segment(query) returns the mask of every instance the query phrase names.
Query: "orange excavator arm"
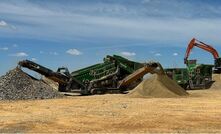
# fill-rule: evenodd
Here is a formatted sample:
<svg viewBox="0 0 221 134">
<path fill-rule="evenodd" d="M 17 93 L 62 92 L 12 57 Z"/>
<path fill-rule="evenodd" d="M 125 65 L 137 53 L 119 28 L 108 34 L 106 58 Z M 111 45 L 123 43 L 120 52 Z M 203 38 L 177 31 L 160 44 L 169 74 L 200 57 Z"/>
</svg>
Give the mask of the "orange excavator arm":
<svg viewBox="0 0 221 134">
<path fill-rule="evenodd" d="M 187 48 L 184 60 L 184 63 L 187 64 L 187 61 L 191 51 L 193 48 L 194 47 L 198 47 L 206 51 L 210 52 L 213 56 L 215 60 L 219 58 L 219 55 L 217 51 L 216 52 L 216 48 L 215 50 L 211 45 L 205 44 L 205 43 L 198 40 L 194 38 L 190 41 L 190 42 Z"/>
</svg>

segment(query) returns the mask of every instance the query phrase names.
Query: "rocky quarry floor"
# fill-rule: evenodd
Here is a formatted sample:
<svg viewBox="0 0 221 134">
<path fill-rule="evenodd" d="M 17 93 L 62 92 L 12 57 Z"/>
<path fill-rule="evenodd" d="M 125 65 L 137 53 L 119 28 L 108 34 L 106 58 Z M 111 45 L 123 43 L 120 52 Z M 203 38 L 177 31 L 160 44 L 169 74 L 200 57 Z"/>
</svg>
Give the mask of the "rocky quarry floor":
<svg viewBox="0 0 221 134">
<path fill-rule="evenodd" d="M 36 80 L 19 70 L 13 70 L 0 78 L 0 98 L 2 99 L 0 102 L 0 133 L 79 133 L 138 133 L 142 132 L 147 133 L 151 132 L 154 133 L 182 133 L 221 133 L 221 75 L 214 75 L 214 79 L 215 81 L 210 89 L 185 91 L 167 77 L 154 75 L 149 79 L 144 81 L 128 94 L 111 94 L 88 96 L 73 96 L 63 97 L 56 91 L 44 82 Z"/>
</svg>

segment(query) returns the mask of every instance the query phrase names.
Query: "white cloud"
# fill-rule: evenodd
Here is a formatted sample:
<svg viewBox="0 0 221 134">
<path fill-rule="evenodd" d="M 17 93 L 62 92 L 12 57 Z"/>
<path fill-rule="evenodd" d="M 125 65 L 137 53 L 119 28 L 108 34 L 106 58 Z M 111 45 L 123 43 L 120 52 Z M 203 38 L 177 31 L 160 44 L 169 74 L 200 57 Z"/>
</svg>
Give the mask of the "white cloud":
<svg viewBox="0 0 221 134">
<path fill-rule="evenodd" d="M 65 52 L 71 55 L 81 55 L 83 53 L 76 49 L 70 49 Z"/>
<path fill-rule="evenodd" d="M 149 53 L 154 54 L 156 52 L 154 51 L 149 51 Z"/>
<path fill-rule="evenodd" d="M 12 29 L 14 30 L 18 29 L 13 25 L 9 25 L 6 21 L 2 20 L 0 20 L 0 27 L 7 27 Z"/>
<path fill-rule="evenodd" d="M 13 44 L 13 47 L 18 47 L 18 45 L 17 44 Z"/>
<path fill-rule="evenodd" d="M 162 54 L 158 53 L 156 53 L 155 56 L 160 57 L 158 56 L 162 56 Z"/>
<path fill-rule="evenodd" d="M 48 52 L 43 51 L 39 51 L 39 54 L 43 54 L 41 55 L 46 54 L 47 54 L 56 56 L 60 54 L 59 53 L 54 51 Z"/>
<path fill-rule="evenodd" d="M 10 48 L 6 47 L 2 47 L 1 49 L 0 47 L 0 50 L 2 50 L 6 51 Z"/>
<path fill-rule="evenodd" d="M 0 27 L 7 27 L 8 25 L 5 21 L 1 20 L 0 21 Z"/>
<path fill-rule="evenodd" d="M 142 4 L 146 4 L 152 1 L 150 0 L 142 0 L 141 4 L 142 2 Z"/>
<path fill-rule="evenodd" d="M 137 54 L 133 52 L 121 52 L 121 55 L 126 56 L 135 56 Z"/>
<path fill-rule="evenodd" d="M 50 55 L 60 55 L 56 52 L 49 52 Z"/>
<path fill-rule="evenodd" d="M 9 14 L 10 22 L 21 22 L 16 25 L 19 28 L 17 36 L 22 37 L 29 38 L 53 40 L 70 40 L 83 39 L 87 40 L 95 38 L 103 38 L 113 42 L 119 39 L 132 40 L 134 39 L 144 41 L 159 42 L 159 44 L 167 41 L 168 45 L 175 45 L 185 41 L 194 36 L 198 37 L 202 40 L 212 40 L 217 45 L 221 40 L 218 36 L 221 29 L 219 26 L 221 22 L 220 17 L 194 17 L 198 14 L 204 15 L 204 11 L 211 16 L 218 14 L 220 14 L 219 8 L 213 8 L 210 6 L 201 6 L 197 11 L 193 9 L 195 2 L 180 2 L 174 1 L 169 3 L 164 0 L 159 1 L 157 0 L 141 0 L 140 2 L 134 2 L 135 4 L 130 6 L 113 2 L 103 2 L 99 3 L 93 2 L 82 4 L 64 5 L 64 7 L 59 4 L 54 4 L 46 2 L 44 6 L 40 6 L 34 2 L 29 2 L 25 1 L 21 2 L 0 2 L 0 12 L 3 14 Z M 14 32 L 13 30 L 1 33 L 1 36 L 11 37 Z M 136 3 L 140 4 L 141 1 L 146 2 L 152 2 L 148 4 L 137 6 Z M 174 11 L 177 11 L 180 7 L 181 10 L 174 15 Z M 217 14 L 210 14 L 213 13 L 214 12 Z M 61 23 L 63 27 L 60 27 Z M 168 43 L 169 41 L 174 43 Z"/>
<path fill-rule="evenodd" d="M 176 53 L 173 53 L 173 56 L 178 56 L 180 54 Z"/>
<path fill-rule="evenodd" d="M 19 53 L 12 54 L 9 56 L 22 57 L 27 57 L 29 55 L 24 52 L 17 52 Z"/>
</svg>

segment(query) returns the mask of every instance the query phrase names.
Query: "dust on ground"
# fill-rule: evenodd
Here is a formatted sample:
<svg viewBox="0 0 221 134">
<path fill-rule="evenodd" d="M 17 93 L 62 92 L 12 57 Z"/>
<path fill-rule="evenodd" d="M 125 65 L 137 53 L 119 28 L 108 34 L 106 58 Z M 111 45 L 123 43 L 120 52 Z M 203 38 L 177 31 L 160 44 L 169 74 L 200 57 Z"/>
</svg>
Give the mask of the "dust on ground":
<svg viewBox="0 0 221 134">
<path fill-rule="evenodd" d="M 182 98 L 131 98 L 125 95 L 103 95 L 87 96 L 69 97 L 60 99 L 42 100 L 14 101 L 15 102 L 1 101 L 0 104 L 0 132 L 6 133 L 7 132 L 18 132 L 22 133 L 27 132 L 31 133 L 32 132 L 44 133 L 48 132 L 52 133 L 71 132 L 143 132 L 221 132 L 221 90 L 195 90 L 193 91 L 189 91 L 190 96 Z"/>
<path fill-rule="evenodd" d="M 186 133 L 210 133 L 212 132 L 221 133 L 221 89 L 218 85 L 215 90 L 213 89 L 197 90 L 188 91 L 189 95 L 184 97 L 162 98 L 144 98 L 146 97 L 137 98 L 131 97 L 125 94 L 112 94 L 88 96 L 78 96 L 54 99 L 38 100 L 0 101 L 0 133 L 75 133 L 79 132 L 88 133 L 102 133 L 117 133 L 121 132 L 125 133 L 129 132 L 133 133 L 144 132 L 150 132 L 157 133 L 161 132 L 168 133 L 177 133 L 181 132 Z M 155 90 L 158 90 L 159 86 L 155 86 Z M 165 82 L 162 86 L 165 88 Z M 167 89 L 172 90 L 168 86 Z"/>
</svg>

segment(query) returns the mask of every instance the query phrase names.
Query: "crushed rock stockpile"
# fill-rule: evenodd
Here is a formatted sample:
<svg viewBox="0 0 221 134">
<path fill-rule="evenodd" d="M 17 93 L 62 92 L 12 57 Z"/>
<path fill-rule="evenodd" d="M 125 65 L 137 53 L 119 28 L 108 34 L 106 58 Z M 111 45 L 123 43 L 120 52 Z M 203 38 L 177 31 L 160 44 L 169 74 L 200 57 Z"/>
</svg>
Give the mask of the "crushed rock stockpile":
<svg viewBox="0 0 221 134">
<path fill-rule="evenodd" d="M 43 81 L 54 89 L 58 91 L 59 84 L 58 83 L 53 81 L 53 80 L 48 79 L 47 77 L 43 77 L 42 80 Z"/>
<path fill-rule="evenodd" d="M 210 88 L 211 89 L 221 89 L 221 74 L 213 74 L 212 78 L 214 82 Z"/>
<path fill-rule="evenodd" d="M 130 97 L 139 97 L 143 98 L 148 97 L 165 98 L 175 97 L 184 96 L 188 95 L 188 93 L 174 81 L 170 79 L 170 78 L 165 75 L 159 75 L 155 74 L 148 79 L 147 79 L 142 82 L 136 87 L 127 95 Z"/>
<path fill-rule="evenodd" d="M 51 87 L 42 81 L 41 80 L 37 80 L 25 73 L 20 69 L 18 68 L 16 68 L 6 73 L 6 75 L 0 77 L 0 100 L 17 100 L 36 99 L 43 99 L 58 98 L 64 96 L 60 94 Z"/>
</svg>

